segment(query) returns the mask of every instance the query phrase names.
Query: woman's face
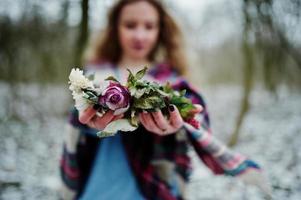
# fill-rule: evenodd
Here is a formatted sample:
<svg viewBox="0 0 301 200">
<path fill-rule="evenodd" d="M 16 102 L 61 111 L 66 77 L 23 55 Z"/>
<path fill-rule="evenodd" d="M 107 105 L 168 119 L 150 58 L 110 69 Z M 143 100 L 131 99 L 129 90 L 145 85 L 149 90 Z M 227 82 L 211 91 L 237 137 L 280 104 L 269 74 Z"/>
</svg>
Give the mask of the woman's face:
<svg viewBox="0 0 301 200">
<path fill-rule="evenodd" d="M 127 56 L 133 59 L 147 59 L 149 54 L 156 44 L 157 42 L 159 31 L 159 15 L 155 7 L 144 1 L 132 3 L 125 6 L 121 11 L 119 20 L 118 29 L 119 39 L 122 50 L 123 56 Z"/>
</svg>

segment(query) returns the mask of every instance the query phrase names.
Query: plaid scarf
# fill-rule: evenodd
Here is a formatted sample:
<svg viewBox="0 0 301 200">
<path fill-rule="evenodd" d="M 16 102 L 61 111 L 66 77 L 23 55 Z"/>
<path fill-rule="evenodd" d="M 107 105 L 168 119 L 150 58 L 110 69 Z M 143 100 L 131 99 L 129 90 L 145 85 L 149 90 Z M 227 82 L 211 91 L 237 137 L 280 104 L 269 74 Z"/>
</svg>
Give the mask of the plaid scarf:
<svg viewBox="0 0 301 200">
<path fill-rule="evenodd" d="M 191 99 L 193 103 L 202 105 L 204 109 L 197 117 L 201 122 L 201 128 L 196 129 L 186 124 L 177 133 L 166 136 L 159 136 L 149 132 L 141 126 L 132 133 L 121 133 L 127 156 L 130 166 L 132 169 L 141 192 L 146 199 L 163 200 L 179 200 L 185 198 L 185 186 L 189 179 L 191 172 L 191 162 L 188 153 L 190 143 L 199 157 L 215 174 L 223 174 L 235 176 L 244 172 L 250 168 L 260 169 L 258 165 L 244 156 L 231 151 L 211 135 L 209 116 L 205 103 L 201 95 L 194 89 L 167 64 L 158 64 L 147 73 L 160 82 L 170 81 L 175 90 L 186 90 L 187 97 Z M 61 161 L 60 169 L 63 182 L 71 189 L 77 191 L 77 198 L 81 195 L 89 176 L 98 145 L 102 140 L 94 136 L 90 136 L 97 130 L 92 129 L 78 121 L 78 113 L 74 108 L 70 114 L 69 122 L 80 131 L 80 136 L 77 147 L 76 153 L 69 153 L 65 145 Z M 180 191 L 176 194 L 171 191 L 175 180 Z"/>
</svg>

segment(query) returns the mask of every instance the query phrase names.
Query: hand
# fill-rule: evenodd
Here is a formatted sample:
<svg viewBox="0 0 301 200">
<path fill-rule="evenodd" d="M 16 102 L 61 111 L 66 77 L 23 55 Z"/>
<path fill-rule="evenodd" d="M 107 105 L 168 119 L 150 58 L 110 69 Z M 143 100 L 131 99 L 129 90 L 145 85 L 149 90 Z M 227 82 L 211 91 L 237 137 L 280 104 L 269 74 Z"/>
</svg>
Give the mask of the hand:
<svg viewBox="0 0 301 200">
<path fill-rule="evenodd" d="M 163 115 L 161 111 L 152 112 L 150 113 L 144 112 L 139 114 L 139 119 L 143 126 L 149 131 L 159 135 L 168 135 L 176 132 L 182 127 L 184 123 L 182 118 L 178 110 L 175 105 L 170 105 L 168 109 L 169 109 L 169 115 L 170 115 L 169 119 L 166 119 Z M 196 109 L 192 110 L 190 114 L 194 115 L 202 111 L 203 109 L 202 105 L 195 104 Z"/>
<path fill-rule="evenodd" d="M 99 129 L 97 130 L 102 130 L 111 122 L 115 120 L 120 119 L 123 117 L 123 114 L 119 115 L 113 115 L 113 111 L 110 110 L 101 116 L 98 116 L 97 113 L 97 106 L 90 106 L 85 110 L 79 113 L 79 121 L 84 124 L 86 124 L 92 128 Z"/>
<path fill-rule="evenodd" d="M 80 134 L 80 133 L 79 129 L 76 128 L 69 124 L 66 124 L 65 129 L 66 134 L 64 134 L 64 143 L 65 141 L 67 151 L 72 153 L 76 152 L 77 145 Z"/>
<path fill-rule="evenodd" d="M 267 197 L 267 198 L 271 198 L 272 197 L 271 186 L 265 175 L 261 170 L 250 168 L 245 172 L 239 175 L 238 174 L 238 178 L 244 182 L 245 184 L 254 185 L 258 187 Z"/>
</svg>

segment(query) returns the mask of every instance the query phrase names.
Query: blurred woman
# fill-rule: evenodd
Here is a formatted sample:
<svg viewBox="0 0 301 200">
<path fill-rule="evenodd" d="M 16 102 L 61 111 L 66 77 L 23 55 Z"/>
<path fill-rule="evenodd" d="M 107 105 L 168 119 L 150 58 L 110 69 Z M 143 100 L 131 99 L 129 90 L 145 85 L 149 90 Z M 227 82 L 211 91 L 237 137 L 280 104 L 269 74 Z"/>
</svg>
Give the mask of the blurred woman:
<svg viewBox="0 0 301 200">
<path fill-rule="evenodd" d="M 201 122 L 201 127 L 197 129 L 185 125 L 177 109 L 173 104 L 168 107 L 170 116 L 167 120 L 160 111 L 139 113 L 140 127 L 132 133 L 118 133 L 114 137 L 98 138 L 95 133 L 102 130 L 112 121 L 124 117 L 120 115 L 115 116 L 110 111 L 101 116 L 96 115 L 98 106 L 89 107 L 79 113 L 74 108 L 71 112 L 61 163 L 61 175 L 66 187 L 71 191 L 76 199 L 87 200 L 99 199 L 106 200 L 158 199 L 162 200 L 185 199 L 185 187 L 191 172 L 191 163 L 188 154 L 188 145 L 191 144 L 204 163 L 216 174 L 225 174 L 234 176 L 245 173 L 248 169 L 255 170 L 259 169 L 258 165 L 240 154 L 233 153 L 211 136 L 209 124 L 209 118 L 205 103 L 201 95 L 188 84 L 183 77 L 187 70 L 186 59 L 182 49 L 182 40 L 180 31 L 174 20 L 167 12 L 160 2 L 155 0 L 121 0 L 114 5 L 109 13 L 107 27 L 101 38 L 93 43 L 85 69 L 86 74 L 94 74 L 96 82 L 102 80 L 109 75 L 117 76 L 120 82 L 125 82 L 127 75 L 126 67 L 135 72 L 145 66 L 149 67 L 147 78 L 163 83 L 169 81 L 176 90 L 187 90 L 186 94 L 197 107 L 192 112 Z"/>
</svg>

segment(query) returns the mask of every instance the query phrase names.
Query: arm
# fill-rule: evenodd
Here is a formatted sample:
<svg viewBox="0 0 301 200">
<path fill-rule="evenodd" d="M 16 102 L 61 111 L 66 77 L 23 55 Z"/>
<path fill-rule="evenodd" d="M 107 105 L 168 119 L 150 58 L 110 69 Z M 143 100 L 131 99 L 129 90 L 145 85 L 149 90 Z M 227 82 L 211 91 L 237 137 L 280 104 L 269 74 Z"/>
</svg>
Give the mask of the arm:
<svg viewBox="0 0 301 200">
<path fill-rule="evenodd" d="M 203 128 L 203 125 L 200 129 L 196 129 L 189 124 L 185 123 L 185 127 L 188 134 L 190 140 L 199 156 L 200 156 L 207 166 L 212 169 L 214 173 L 218 174 L 222 173 L 228 175 L 235 176 L 243 173 L 249 169 L 260 169 L 260 167 L 254 162 L 248 159 L 244 156 L 236 152 L 233 152 L 212 135 L 209 131 Z"/>
<path fill-rule="evenodd" d="M 62 183 L 61 181 L 62 186 L 60 192 L 62 199 L 66 200 L 69 199 L 74 199 L 75 196 L 77 192 L 79 179 L 79 169 L 76 157 L 76 148 L 78 141 L 80 133 L 80 130 L 70 123 L 66 124 L 64 133 L 63 150 L 60 162 L 60 172 Z M 72 111 L 69 116 L 71 120 L 72 115 Z M 71 122 L 70 119 L 69 122 Z"/>
<path fill-rule="evenodd" d="M 198 155 L 207 166 L 216 174 L 224 174 L 234 176 L 238 175 L 246 171 L 251 168 L 254 169 L 260 169 L 260 167 L 254 162 L 248 159 L 244 156 L 238 153 L 232 151 L 214 137 L 211 132 L 210 125 L 209 115 L 206 106 L 205 102 L 200 94 L 198 94 L 185 80 L 181 80 L 175 84 L 174 83 L 174 88 L 178 90 L 186 90 L 187 97 L 191 99 L 194 104 L 199 104 L 203 106 L 203 111 L 195 116 L 201 122 L 201 126 L 197 129 L 193 127 L 186 123 L 184 125 L 188 136 L 191 143 Z"/>
</svg>

